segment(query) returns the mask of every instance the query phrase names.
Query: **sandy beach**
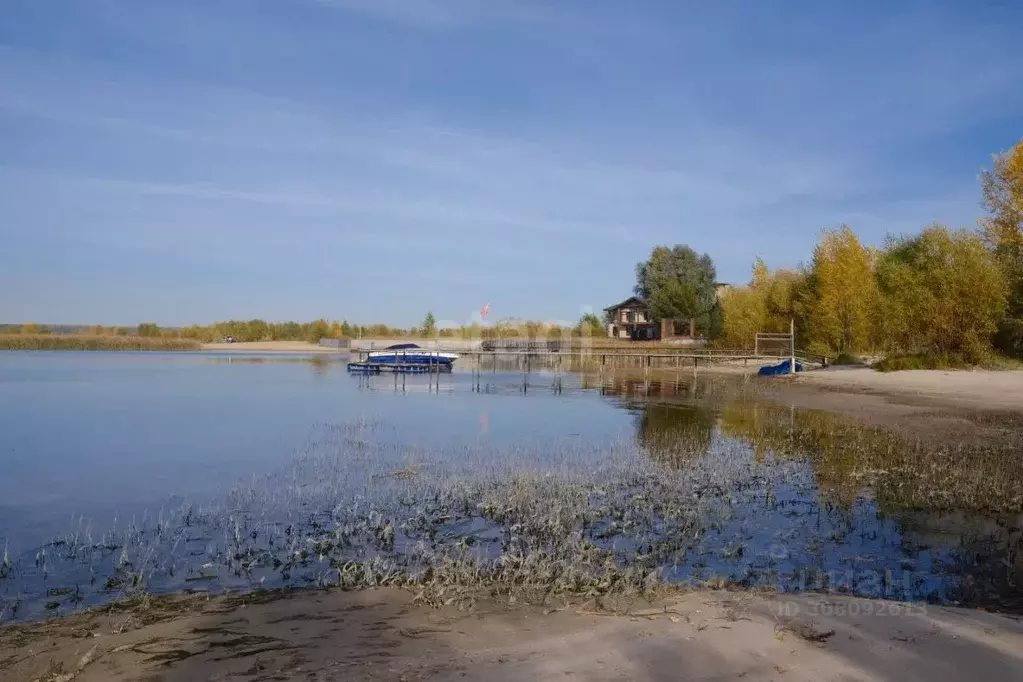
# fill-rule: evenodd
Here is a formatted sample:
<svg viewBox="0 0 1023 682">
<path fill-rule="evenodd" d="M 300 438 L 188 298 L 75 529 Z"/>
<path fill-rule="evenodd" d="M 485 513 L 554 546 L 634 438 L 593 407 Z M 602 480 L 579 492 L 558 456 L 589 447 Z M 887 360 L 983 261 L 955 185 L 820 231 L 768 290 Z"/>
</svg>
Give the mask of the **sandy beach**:
<svg viewBox="0 0 1023 682">
<path fill-rule="evenodd" d="M 945 446 L 960 443 L 984 443 L 1001 446 L 1019 444 L 1023 441 L 1023 371 L 942 371 L 918 370 L 883 373 L 867 368 L 837 368 L 800 373 L 797 377 L 755 378 L 756 390 L 784 405 L 798 409 L 821 410 L 852 418 L 871 426 L 884 428 L 909 441 Z"/>
<path fill-rule="evenodd" d="M 865 368 L 848 369 L 837 367 L 800 374 L 797 378 L 797 385 L 813 386 L 834 391 L 863 393 L 887 396 L 902 401 L 925 406 L 995 410 L 1023 411 L 1023 371 L 988 371 L 984 370 L 962 371 L 914 370 L 884 373 Z"/>
<path fill-rule="evenodd" d="M 621 680 L 738 679 L 818 682 L 822 680 L 1018 680 L 1023 666 L 1023 622 L 1018 618 L 956 608 L 914 606 L 829 595 L 763 595 L 723 591 L 685 592 L 655 603 L 633 602 L 615 613 L 590 602 L 554 604 L 545 609 L 484 602 L 470 611 L 414 605 L 411 594 L 391 588 L 355 592 L 310 590 L 281 594 L 209 597 L 198 595 L 154 599 L 149 608 L 107 608 L 48 622 L 12 626 L 0 630 L 0 679 L 13 681 L 240 680 Z"/>
</svg>

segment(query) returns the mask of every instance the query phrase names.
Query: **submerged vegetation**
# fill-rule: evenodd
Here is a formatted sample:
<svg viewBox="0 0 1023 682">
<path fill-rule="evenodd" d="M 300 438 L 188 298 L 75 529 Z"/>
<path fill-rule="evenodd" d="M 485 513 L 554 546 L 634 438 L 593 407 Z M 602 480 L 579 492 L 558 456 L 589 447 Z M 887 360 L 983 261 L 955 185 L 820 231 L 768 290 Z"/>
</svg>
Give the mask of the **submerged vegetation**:
<svg viewBox="0 0 1023 682">
<path fill-rule="evenodd" d="M 0 334 L 0 350 L 76 350 L 99 351 L 191 351 L 198 350 L 200 346 L 197 341 L 186 339 L 133 336 L 104 336 L 88 334 Z"/>
<path fill-rule="evenodd" d="M 895 599 L 1003 603 L 1023 571 L 1012 543 L 978 533 L 969 555 L 927 540 L 927 514 L 953 512 L 979 518 L 982 530 L 991 515 L 1023 513 L 1023 468 L 1003 451 L 913 448 L 889 435 L 822 414 L 739 401 L 718 411 L 647 404 L 637 411 L 636 441 L 591 442 L 581 439 L 506 447 L 476 445 L 434 449 L 419 447 L 383 424 L 361 422 L 322 428 L 310 447 L 280 471 L 246 481 L 221 498 L 194 501 L 103 531 L 84 518 L 73 521 L 71 530 L 39 548 L 5 555 L 0 584 L 0 617 L 25 617 L 157 591 L 313 585 L 349 588 L 390 585 L 410 590 L 426 603 L 467 605 L 483 595 L 519 602 L 548 603 L 613 595 L 648 596 L 668 585 L 782 590 L 833 589 Z M 896 518 L 909 514 L 913 524 L 900 531 Z"/>
</svg>

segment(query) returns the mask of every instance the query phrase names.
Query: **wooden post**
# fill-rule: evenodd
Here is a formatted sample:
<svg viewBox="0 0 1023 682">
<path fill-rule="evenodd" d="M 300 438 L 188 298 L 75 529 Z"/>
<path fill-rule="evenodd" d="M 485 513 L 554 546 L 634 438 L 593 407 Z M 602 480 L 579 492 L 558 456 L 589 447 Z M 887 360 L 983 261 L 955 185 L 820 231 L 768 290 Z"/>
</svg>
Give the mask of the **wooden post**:
<svg viewBox="0 0 1023 682">
<path fill-rule="evenodd" d="M 796 372 L 795 344 L 794 329 L 794 318 L 790 318 L 790 329 L 791 363 L 790 367 L 792 376 L 795 376 Z"/>
</svg>

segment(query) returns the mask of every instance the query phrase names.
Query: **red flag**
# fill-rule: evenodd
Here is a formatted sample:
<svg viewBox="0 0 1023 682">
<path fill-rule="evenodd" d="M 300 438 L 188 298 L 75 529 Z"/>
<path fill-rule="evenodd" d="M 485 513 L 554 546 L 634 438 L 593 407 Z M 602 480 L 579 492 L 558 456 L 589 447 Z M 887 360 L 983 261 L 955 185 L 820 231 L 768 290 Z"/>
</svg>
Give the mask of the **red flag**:
<svg viewBox="0 0 1023 682">
<path fill-rule="evenodd" d="M 480 313 L 481 317 L 484 318 L 489 314 L 490 308 L 490 303 L 488 302 L 481 308 Z"/>
</svg>

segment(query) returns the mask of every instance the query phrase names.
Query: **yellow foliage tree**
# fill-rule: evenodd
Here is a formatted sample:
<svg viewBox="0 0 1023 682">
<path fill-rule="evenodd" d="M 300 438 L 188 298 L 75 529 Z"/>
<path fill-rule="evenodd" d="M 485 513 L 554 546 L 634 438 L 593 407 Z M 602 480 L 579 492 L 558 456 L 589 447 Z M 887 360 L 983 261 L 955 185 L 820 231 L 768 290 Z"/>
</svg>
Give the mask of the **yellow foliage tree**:
<svg viewBox="0 0 1023 682">
<path fill-rule="evenodd" d="M 985 170 L 981 176 L 984 204 L 990 215 L 981 220 L 982 231 L 986 242 L 996 256 L 1009 286 L 1006 315 L 998 331 L 997 342 L 1000 349 L 1016 355 L 1023 355 L 1023 139 L 1010 150 L 994 157 L 992 171 Z"/>
<path fill-rule="evenodd" d="M 752 347 L 755 334 L 760 331 L 763 324 L 764 314 L 764 300 L 762 294 L 752 286 L 732 287 L 722 296 L 721 301 L 723 316 L 722 334 L 719 342 L 721 346 L 729 348 L 740 348 L 744 349 Z"/>
<path fill-rule="evenodd" d="M 790 319 L 798 316 L 796 297 L 803 277 L 800 273 L 789 270 L 777 270 L 772 274 L 764 262 L 758 258 L 753 267 L 752 278 L 747 286 L 730 288 L 722 297 L 723 321 L 722 346 L 733 348 L 752 348 L 755 333 L 759 332 L 786 333 L 790 330 Z"/>
<path fill-rule="evenodd" d="M 958 356 L 969 362 L 979 362 L 990 349 L 990 341 L 1005 313 L 1007 288 L 1004 275 L 995 257 L 976 233 L 963 230 L 953 231 L 935 224 L 913 237 L 890 239 L 878 261 L 877 276 L 882 301 L 881 334 L 889 351 Z"/>
<path fill-rule="evenodd" d="M 815 249 L 804 296 L 807 340 L 813 350 L 847 352 L 867 349 L 871 344 L 878 297 L 873 265 L 874 257 L 872 251 L 862 245 L 853 231 L 844 225 L 837 230 L 824 232 Z"/>
</svg>

